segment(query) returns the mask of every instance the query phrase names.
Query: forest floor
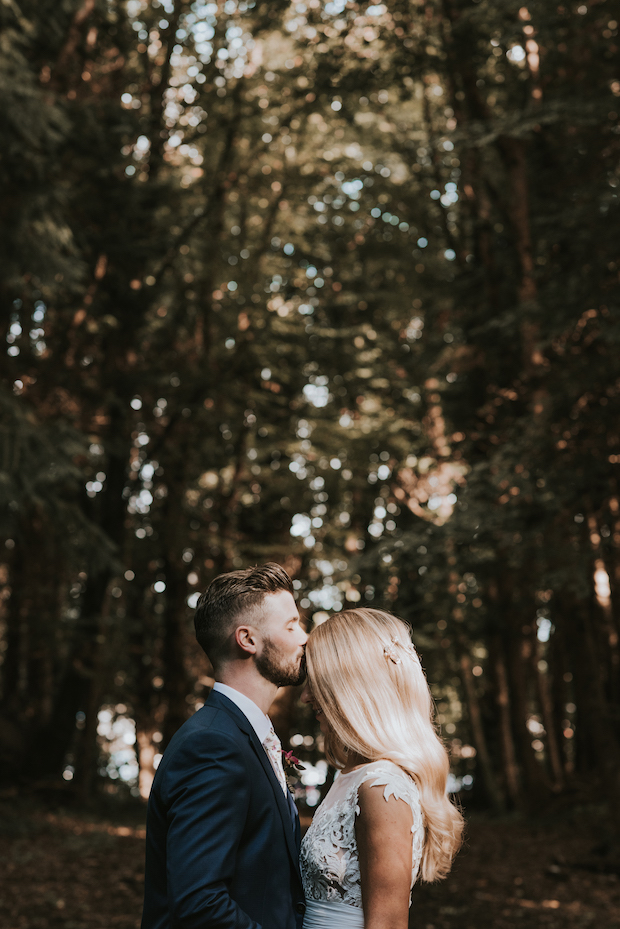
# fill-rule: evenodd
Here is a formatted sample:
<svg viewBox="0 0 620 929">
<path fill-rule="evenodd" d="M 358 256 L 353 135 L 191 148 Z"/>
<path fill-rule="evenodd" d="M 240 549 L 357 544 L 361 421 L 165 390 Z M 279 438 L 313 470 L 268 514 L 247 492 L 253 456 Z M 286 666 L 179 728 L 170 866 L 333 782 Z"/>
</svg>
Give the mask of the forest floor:
<svg viewBox="0 0 620 929">
<path fill-rule="evenodd" d="M 449 878 L 439 885 L 415 887 L 411 929 L 599 929 L 620 928 L 620 864 L 603 810 L 593 808 L 538 820 L 470 818 L 466 843 Z M 5 929 L 135 929 L 139 928 L 143 886 L 144 810 L 119 811 L 108 817 L 69 810 L 55 809 L 17 799 L 0 801 L 0 925 Z"/>
</svg>

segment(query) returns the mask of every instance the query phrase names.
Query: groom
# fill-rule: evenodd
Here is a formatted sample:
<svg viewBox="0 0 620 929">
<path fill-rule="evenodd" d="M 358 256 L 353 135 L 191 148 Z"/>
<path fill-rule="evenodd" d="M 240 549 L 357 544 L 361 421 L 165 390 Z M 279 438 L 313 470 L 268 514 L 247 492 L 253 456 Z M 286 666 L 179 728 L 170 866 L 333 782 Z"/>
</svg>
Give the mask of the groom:
<svg viewBox="0 0 620 929">
<path fill-rule="evenodd" d="M 301 626 L 290 576 L 277 564 L 267 564 L 218 576 L 199 600 L 195 616 L 196 637 L 213 665 L 216 681 L 204 707 L 195 713 L 173 737 L 156 772 L 148 806 L 145 893 L 142 929 L 300 929 L 305 908 L 299 869 L 299 818 L 285 783 L 280 743 L 266 714 L 280 687 L 301 684 L 305 676 L 304 648 L 307 637 Z"/>
</svg>

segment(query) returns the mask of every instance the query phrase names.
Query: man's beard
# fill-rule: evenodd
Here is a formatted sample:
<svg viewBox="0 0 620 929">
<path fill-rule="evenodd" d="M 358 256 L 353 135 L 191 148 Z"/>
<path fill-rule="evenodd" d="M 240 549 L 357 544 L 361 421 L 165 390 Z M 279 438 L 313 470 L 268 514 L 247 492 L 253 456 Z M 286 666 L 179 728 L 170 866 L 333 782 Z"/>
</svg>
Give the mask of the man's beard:
<svg viewBox="0 0 620 929">
<path fill-rule="evenodd" d="M 278 687 L 301 685 L 305 680 L 306 676 L 306 662 L 304 653 L 299 664 L 293 662 L 285 664 L 277 648 L 270 638 L 265 638 L 262 654 L 255 659 L 256 666 L 261 676 Z"/>
</svg>

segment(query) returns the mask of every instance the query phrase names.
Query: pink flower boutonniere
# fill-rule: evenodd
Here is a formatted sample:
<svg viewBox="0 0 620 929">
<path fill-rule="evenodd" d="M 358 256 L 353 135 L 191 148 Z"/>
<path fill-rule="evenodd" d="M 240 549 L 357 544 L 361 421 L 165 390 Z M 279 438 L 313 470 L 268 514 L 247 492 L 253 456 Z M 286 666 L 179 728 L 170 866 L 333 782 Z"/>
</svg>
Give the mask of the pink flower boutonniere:
<svg viewBox="0 0 620 929">
<path fill-rule="evenodd" d="M 301 763 L 299 759 L 294 756 L 292 751 L 286 751 L 282 750 L 282 761 L 284 768 L 290 772 L 294 770 L 300 771 L 305 770 L 305 766 Z"/>
<path fill-rule="evenodd" d="M 289 791 L 294 795 L 294 789 L 296 782 L 298 783 L 299 779 L 297 773 L 305 770 L 305 766 L 301 763 L 299 759 L 295 757 L 292 751 L 286 751 L 282 750 L 282 762 Z"/>
</svg>

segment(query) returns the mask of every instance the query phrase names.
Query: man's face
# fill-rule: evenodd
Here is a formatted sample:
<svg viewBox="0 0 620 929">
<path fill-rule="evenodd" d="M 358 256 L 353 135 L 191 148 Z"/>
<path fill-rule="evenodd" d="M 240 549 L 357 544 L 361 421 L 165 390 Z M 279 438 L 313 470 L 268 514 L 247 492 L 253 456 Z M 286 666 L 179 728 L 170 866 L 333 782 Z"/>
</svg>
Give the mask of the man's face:
<svg viewBox="0 0 620 929">
<path fill-rule="evenodd" d="M 305 646 L 307 636 L 300 624 L 299 613 L 293 597 L 287 590 L 265 596 L 262 606 L 262 618 L 259 625 L 260 637 L 259 646 L 255 660 L 257 669 L 265 679 L 278 686 L 288 686 L 301 684 L 305 679 Z"/>
</svg>

